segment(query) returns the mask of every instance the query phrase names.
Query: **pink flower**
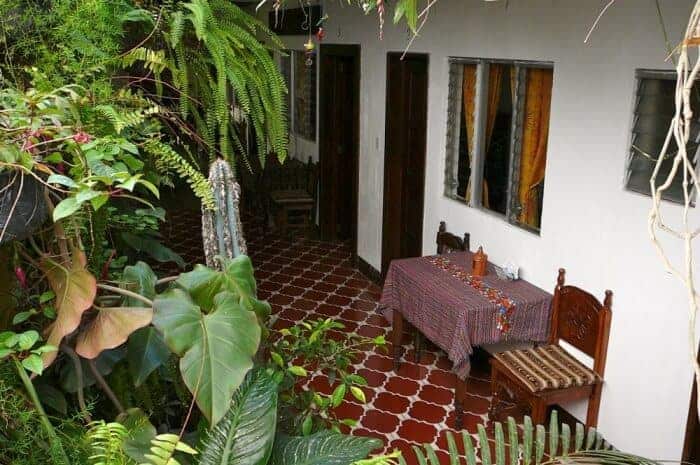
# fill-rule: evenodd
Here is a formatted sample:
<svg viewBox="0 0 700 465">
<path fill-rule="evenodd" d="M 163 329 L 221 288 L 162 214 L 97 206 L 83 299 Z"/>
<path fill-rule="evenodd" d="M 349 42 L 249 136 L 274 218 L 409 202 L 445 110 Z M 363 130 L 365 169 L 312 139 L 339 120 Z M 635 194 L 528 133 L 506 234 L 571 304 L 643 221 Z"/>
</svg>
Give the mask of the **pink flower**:
<svg viewBox="0 0 700 465">
<path fill-rule="evenodd" d="M 82 144 L 90 142 L 92 138 L 90 135 L 82 131 L 79 132 L 73 135 L 73 140 L 78 143 Z"/>
<path fill-rule="evenodd" d="M 18 266 L 17 266 L 14 271 L 18 281 L 19 282 L 22 289 L 26 289 L 27 288 L 27 284 L 26 275 L 22 267 Z"/>
</svg>

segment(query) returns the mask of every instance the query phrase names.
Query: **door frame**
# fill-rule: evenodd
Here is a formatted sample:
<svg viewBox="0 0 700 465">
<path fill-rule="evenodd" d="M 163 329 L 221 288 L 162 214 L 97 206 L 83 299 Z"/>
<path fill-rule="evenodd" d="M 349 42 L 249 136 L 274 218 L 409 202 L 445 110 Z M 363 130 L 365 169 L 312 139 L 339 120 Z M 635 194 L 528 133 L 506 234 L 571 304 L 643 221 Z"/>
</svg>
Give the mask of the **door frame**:
<svg viewBox="0 0 700 465">
<path fill-rule="evenodd" d="M 697 387 L 695 374 L 693 373 L 691 395 L 688 412 L 684 442 L 681 460 L 690 464 L 698 463 L 699 459 L 700 447 L 694 444 L 700 434 L 700 422 L 698 416 L 697 404 L 698 400 L 697 395 Z M 698 357 L 698 362 L 700 362 L 700 348 L 699 346 Z"/>
<path fill-rule="evenodd" d="M 352 155 L 354 159 L 352 186 L 353 184 L 352 205 L 353 214 L 352 221 L 351 249 L 353 261 L 357 259 L 358 217 L 359 171 L 360 115 L 361 48 L 359 44 L 330 44 L 322 43 L 319 52 L 319 94 L 318 98 L 319 106 L 318 146 L 319 162 L 319 229 L 321 237 L 325 238 L 330 236 L 330 224 L 326 220 L 329 210 L 334 207 L 328 203 L 329 196 L 325 195 L 328 189 L 323 180 L 328 161 L 324 155 L 324 148 L 328 131 L 328 110 L 324 96 L 328 94 L 330 81 L 324 78 L 323 59 L 324 55 L 347 57 L 353 57 L 356 66 L 354 71 L 353 84 L 355 89 L 353 102 L 351 106 L 354 136 Z"/>
<path fill-rule="evenodd" d="M 429 88 L 430 78 L 429 74 L 430 56 L 428 53 L 408 53 L 395 51 L 386 53 L 386 82 L 385 105 L 385 122 L 383 184 L 383 205 L 381 243 L 381 267 L 380 269 L 382 281 L 384 280 L 386 271 L 388 267 L 386 252 L 386 234 L 388 222 L 387 213 L 389 206 L 389 201 L 386 188 L 388 184 L 388 147 L 389 143 L 386 133 L 389 123 L 390 113 L 388 110 L 390 93 L 388 89 L 391 84 L 388 79 L 389 77 L 390 59 L 394 57 L 421 58 L 425 60 L 427 74 L 426 83 L 425 145 L 423 148 L 423 162 L 422 177 L 423 181 L 421 202 L 422 208 L 420 226 L 418 231 L 422 251 L 423 231 L 425 216 L 425 198 L 426 182 L 428 121 L 429 93 Z"/>
</svg>

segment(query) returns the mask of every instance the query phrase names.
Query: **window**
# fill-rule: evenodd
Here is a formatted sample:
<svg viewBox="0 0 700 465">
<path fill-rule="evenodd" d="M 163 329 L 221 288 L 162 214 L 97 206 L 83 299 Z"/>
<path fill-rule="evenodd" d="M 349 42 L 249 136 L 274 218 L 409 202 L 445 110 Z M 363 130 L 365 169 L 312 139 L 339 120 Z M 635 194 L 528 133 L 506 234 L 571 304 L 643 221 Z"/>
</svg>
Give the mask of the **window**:
<svg viewBox="0 0 700 465">
<path fill-rule="evenodd" d="M 501 215 L 510 222 L 534 231 L 540 231 L 553 72 L 552 64 L 530 62 L 452 58 L 450 62 L 450 76 L 445 187 L 445 194 L 450 197 Z"/>
<path fill-rule="evenodd" d="M 625 185 L 627 189 L 651 196 L 650 182 L 667 135 L 675 110 L 675 96 L 676 78 L 675 73 L 662 71 L 638 70 L 630 148 L 627 164 Z M 700 85 L 696 85 L 692 94 L 692 104 L 698 103 L 697 107 L 693 106 L 693 114 L 696 115 L 691 125 L 691 138 L 687 148 L 688 154 L 693 156 L 693 167 L 697 166 L 697 162 L 700 133 L 700 124 L 698 118 L 700 107 Z M 669 174 L 678 148 L 672 138 L 659 170 L 656 180 L 657 185 L 664 183 Z M 684 197 L 682 181 L 683 177 L 679 170 L 662 198 L 666 200 L 683 203 Z"/>
</svg>

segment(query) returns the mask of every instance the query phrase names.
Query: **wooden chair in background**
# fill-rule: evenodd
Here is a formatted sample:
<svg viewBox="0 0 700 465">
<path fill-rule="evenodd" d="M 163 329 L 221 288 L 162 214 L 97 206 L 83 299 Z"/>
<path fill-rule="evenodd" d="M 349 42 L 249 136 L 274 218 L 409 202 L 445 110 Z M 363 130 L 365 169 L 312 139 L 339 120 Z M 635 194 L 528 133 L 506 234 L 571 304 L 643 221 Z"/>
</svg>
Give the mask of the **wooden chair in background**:
<svg viewBox="0 0 700 465">
<path fill-rule="evenodd" d="M 470 236 L 468 232 L 464 234 L 463 238 L 460 238 L 446 231 L 446 222 L 441 221 L 439 227 L 436 238 L 437 250 L 437 254 L 440 255 L 447 253 L 468 251 L 470 247 Z"/>
<path fill-rule="evenodd" d="M 514 350 L 496 354 L 492 362 L 492 400 L 489 416 L 493 421 L 500 414 L 501 394 L 507 392 L 520 399 L 531 409 L 531 416 L 534 424 L 545 424 L 547 406 L 585 398 L 589 399 L 586 424 L 589 428 L 597 425 L 611 320 L 612 291 L 607 290 L 602 304 L 593 296 L 580 288 L 565 285 L 565 269 L 560 269 L 554 294 L 548 343 L 524 350 Z M 593 358 L 593 368 L 588 368 L 569 353 L 559 344 L 564 341 Z"/>
<path fill-rule="evenodd" d="M 306 232 L 310 232 L 315 219 L 317 193 L 318 173 L 317 164 L 313 163 L 310 156 L 308 162 L 304 163 L 296 159 L 288 159 L 276 169 L 271 169 L 266 188 L 269 196 L 269 203 L 275 226 L 282 236 L 286 236 L 289 230 L 300 230 Z"/>
</svg>

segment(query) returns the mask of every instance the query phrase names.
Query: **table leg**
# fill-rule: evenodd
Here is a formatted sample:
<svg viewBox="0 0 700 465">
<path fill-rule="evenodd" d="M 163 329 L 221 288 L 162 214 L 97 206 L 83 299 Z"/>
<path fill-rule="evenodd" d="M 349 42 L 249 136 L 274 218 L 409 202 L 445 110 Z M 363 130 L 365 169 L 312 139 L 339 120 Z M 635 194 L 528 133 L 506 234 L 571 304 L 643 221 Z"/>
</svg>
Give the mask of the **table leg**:
<svg viewBox="0 0 700 465">
<path fill-rule="evenodd" d="M 400 364 L 400 359 L 402 352 L 402 343 L 404 327 L 404 319 L 402 315 L 398 310 L 394 309 L 392 321 L 393 319 L 392 339 L 393 349 L 394 367 L 395 371 L 398 371 Z"/>
<path fill-rule="evenodd" d="M 455 393 L 455 400 L 454 404 L 455 408 L 455 429 L 460 430 L 463 428 L 464 405 L 466 398 L 468 378 L 464 380 L 457 378 Z"/>
</svg>

